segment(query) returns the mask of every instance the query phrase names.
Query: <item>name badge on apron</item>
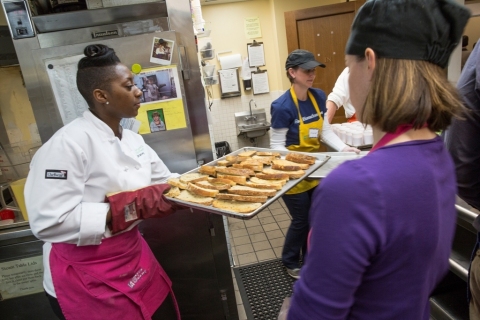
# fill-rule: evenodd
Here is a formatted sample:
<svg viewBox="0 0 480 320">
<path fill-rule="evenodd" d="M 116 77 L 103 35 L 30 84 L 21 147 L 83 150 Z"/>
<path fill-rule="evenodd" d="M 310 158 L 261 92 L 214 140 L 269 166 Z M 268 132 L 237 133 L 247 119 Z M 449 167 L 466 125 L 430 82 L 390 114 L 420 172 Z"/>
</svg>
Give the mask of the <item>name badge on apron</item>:
<svg viewBox="0 0 480 320">
<path fill-rule="evenodd" d="M 314 128 L 310 128 L 309 131 L 309 138 L 317 138 L 319 133 L 319 129 Z"/>
</svg>

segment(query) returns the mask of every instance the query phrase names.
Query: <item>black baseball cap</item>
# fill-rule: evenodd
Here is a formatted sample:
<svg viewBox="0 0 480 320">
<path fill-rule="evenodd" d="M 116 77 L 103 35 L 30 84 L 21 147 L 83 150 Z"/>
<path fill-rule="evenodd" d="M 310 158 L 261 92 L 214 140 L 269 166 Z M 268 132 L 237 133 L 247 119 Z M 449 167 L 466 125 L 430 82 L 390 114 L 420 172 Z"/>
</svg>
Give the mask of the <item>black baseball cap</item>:
<svg viewBox="0 0 480 320">
<path fill-rule="evenodd" d="M 378 56 L 387 58 L 413 60 L 422 60 L 430 62 L 443 68 L 447 66 L 450 55 L 460 41 L 465 26 L 470 16 L 470 11 L 464 6 L 459 4 L 452 0 L 368 0 L 359 10 L 353 22 L 350 35 L 346 47 L 346 54 L 363 56 L 367 47 L 373 49 Z"/>
<path fill-rule="evenodd" d="M 316 61 L 314 56 L 311 52 L 302 49 L 298 49 L 291 52 L 287 58 L 285 66 L 286 70 L 290 68 L 298 66 L 303 69 L 309 70 L 314 68 L 318 66 L 325 68 L 326 66 L 322 63 Z"/>
</svg>

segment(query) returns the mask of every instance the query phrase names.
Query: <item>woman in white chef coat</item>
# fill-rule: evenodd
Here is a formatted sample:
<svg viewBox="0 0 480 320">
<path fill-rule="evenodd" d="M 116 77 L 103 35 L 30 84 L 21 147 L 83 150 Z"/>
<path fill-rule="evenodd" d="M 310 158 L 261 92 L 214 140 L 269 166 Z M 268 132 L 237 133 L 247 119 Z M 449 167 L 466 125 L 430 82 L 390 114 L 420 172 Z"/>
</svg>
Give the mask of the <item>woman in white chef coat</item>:
<svg viewBox="0 0 480 320">
<path fill-rule="evenodd" d="M 103 45 L 89 45 L 84 50 L 85 57 L 78 63 L 77 86 L 90 107 L 82 116 L 62 128 L 38 150 L 33 159 L 25 188 L 25 198 L 32 231 L 36 237 L 44 241 L 44 287 L 53 309 L 60 319 L 175 319 L 180 317 L 171 286 L 171 281 L 158 263 L 137 229 L 141 216 L 124 230 L 114 234 L 110 228 L 114 207 L 105 201 L 106 195 L 115 192 L 163 186 L 167 179 L 178 174 L 172 174 L 151 148 L 146 144 L 141 136 L 120 126 L 120 119 L 135 117 L 138 113 L 142 91 L 134 85 L 132 73 L 125 65 L 121 64 L 113 49 Z M 155 199 L 157 206 L 169 207 L 160 192 Z M 172 209 L 158 214 L 172 213 Z M 142 195 L 139 191 L 136 197 L 141 199 Z M 137 207 L 137 214 L 142 211 Z"/>
</svg>

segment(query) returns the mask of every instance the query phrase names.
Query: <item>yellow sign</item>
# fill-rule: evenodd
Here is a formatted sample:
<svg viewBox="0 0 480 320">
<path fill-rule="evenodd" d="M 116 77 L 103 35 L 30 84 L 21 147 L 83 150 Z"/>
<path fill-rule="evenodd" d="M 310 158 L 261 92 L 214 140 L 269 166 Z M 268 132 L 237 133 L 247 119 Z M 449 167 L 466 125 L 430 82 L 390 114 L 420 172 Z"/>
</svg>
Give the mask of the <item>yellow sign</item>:
<svg viewBox="0 0 480 320">
<path fill-rule="evenodd" d="M 147 134 L 183 128 L 187 127 L 186 119 L 178 75 L 178 70 L 174 64 L 169 66 L 159 67 L 144 69 L 134 77 L 134 81 L 137 87 L 141 89 L 143 94 L 140 109 L 136 118 L 141 124 L 138 132 L 141 134 Z"/>
<path fill-rule="evenodd" d="M 261 28 L 260 22 L 258 17 L 252 17 L 248 18 L 245 18 L 245 32 L 246 38 L 250 38 L 250 39 L 262 37 Z"/>
<path fill-rule="evenodd" d="M 163 131 L 183 128 L 187 127 L 183 104 L 182 99 L 172 101 L 155 103 L 144 105 L 139 109 L 138 117 L 137 115 L 136 119 L 142 122 L 139 129 L 139 134 L 145 134 L 152 133 L 158 131 Z M 165 129 L 159 130 L 152 129 L 153 124 L 152 123 L 154 116 L 152 115 L 156 112 L 160 113 L 160 118 L 163 111 L 164 119 Z"/>
</svg>

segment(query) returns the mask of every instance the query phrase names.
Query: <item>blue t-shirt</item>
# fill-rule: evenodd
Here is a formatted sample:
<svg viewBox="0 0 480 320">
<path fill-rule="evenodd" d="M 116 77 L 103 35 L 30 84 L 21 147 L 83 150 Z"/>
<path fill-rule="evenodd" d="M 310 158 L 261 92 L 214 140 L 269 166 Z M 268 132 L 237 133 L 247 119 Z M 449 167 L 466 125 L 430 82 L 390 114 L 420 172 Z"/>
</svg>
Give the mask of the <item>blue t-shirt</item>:
<svg viewBox="0 0 480 320">
<path fill-rule="evenodd" d="M 271 109 L 271 127 L 275 129 L 288 128 L 286 139 L 286 147 L 293 145 L 299 145 L 299 128 L 300 120 L 299 122 L 298 112 L 290 93 L 288 89 L 284 94 L 274 101 L 272 102 Z M 319 120 L 319 116 L 316 111 L 312 102 L 308 99 L 305 101 L 298 100 L 301 115 L 305 124 L 311 123 Z M 322 90 L 315 88 L 311 88 L 309 89 L 316 101 L 320 110 L 323 119 L 326 111 L 326 95 Z"/>
</svg>

